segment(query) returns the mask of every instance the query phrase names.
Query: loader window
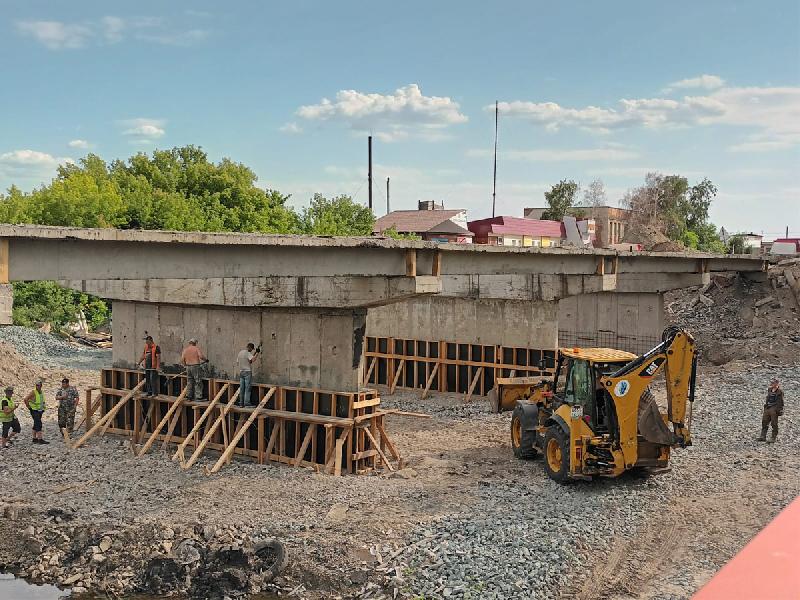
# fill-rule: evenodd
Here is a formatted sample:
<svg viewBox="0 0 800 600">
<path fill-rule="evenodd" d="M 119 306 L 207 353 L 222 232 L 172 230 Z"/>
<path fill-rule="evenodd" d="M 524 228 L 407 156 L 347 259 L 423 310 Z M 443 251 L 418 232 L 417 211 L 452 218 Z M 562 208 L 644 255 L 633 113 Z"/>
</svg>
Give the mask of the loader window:
<svg viewBox="0 0 800 600">
<path fill-rule="evenodd" d="M 567 380 L 565 399 L 569 404 L 579 404 L 584 407 L 585 414 L 593 415 L 593 404 L 592 375 L 590 366 L 588 362 L 583 360 L 572 360 L 571 366 Z"/>
</svg>

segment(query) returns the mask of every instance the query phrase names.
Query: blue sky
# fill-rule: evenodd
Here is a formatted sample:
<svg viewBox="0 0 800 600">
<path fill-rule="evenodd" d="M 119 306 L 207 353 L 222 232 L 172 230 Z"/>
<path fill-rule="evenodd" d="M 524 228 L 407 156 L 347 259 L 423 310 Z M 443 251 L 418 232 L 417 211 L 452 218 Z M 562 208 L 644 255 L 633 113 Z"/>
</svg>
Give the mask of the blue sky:
<svg viewBox="0 0 800 600">
<path fill-rule="evenodd" d="M 56 164 L 94 152 L 107 159 L 189 143 L 203 146 L 215 160 L 226 156 L 253 167 L 261 185 L 289 193 L 300 206 L 315 192 L 349 194 L 366 203 L 366 135 L 374 134 L 375 213 L 385 213 L 385 178 L 390 176 L 392 209 L 415 207 L 417 199 L 437 199 L 449 207 L 469 208 L 469 218 L 481 218 L 491 211 L 493 102 L 500 101 L 498 213 L 521 216 L 523 207 L 543 205 L 543 191 L 564 177 L 586 184 L 600 177 L 612 206 L 649 171 L 684 174 L 692 181 L 708 176 L 720 189 L 711 213 L 715 222 L 731 230 L 800 233 L 800 4 L 793 2 L 469 2 L 465 1 L 343 2 L 54 2 L 0 0 L 0 189 L 15 183 L 26 190 L 52 178 Z"/>
</svg>

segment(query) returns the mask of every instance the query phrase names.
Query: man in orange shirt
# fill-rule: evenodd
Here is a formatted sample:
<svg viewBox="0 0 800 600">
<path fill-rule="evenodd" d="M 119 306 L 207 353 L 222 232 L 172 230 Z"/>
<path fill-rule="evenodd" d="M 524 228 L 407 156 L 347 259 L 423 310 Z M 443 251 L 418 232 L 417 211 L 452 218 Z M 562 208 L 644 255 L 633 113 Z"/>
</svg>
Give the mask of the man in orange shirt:
<svg viewBox="0 0 800 600">
<path fill-rule="evenodd" d="M 203 394 L 203 383 L 202 379 L 203 371 L 203 367 L 207 360 L 197 344 L 197 339 L 191 338 L 182 353 L 180 362 L 186 367 L 187 373 L 187 391 L 186 400 L 204 401 Z"/>
<path fill-rule="evenodd" d="M 139 365 L 144 365 L 145 372 L 146 385 L 145 383 L 146 396 L 150 397 L 158 394 L 158 372 L 160 365 L 161 350 L 159 346 L 154 343 L 152 336 L 147 335 L 145 339 L 145 344 L 144 349 L 139 361 Z"/>
</svg>

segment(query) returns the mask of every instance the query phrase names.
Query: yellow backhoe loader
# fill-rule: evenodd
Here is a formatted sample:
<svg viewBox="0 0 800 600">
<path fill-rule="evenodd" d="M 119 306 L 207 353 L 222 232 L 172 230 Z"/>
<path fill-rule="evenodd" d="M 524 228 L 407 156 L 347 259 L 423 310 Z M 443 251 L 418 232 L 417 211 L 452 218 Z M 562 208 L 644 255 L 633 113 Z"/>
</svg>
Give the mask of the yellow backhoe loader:
<svg viewBox="0 0 800 600">
<path fill-rule="evenodd" d="M 558 351 L 555 374 L 550 378 L 512 378 L 499 381 L 494 397 L 497 410 L 513 408 L 511 437 L 514 454 L 519 458 L 532 458 L 543 455 L 546 472 L 554 481 L 565 482 L 571 479 L 590 479 L 596 476 L 615 477 L 628 470 L 636 469 L 646 473 L 662 470 L 668 467 L 671 448 L 690 446 L 691 404 L 694 399 L 696 372 L 696 353 L 694 338 L 682 328 L 670 327 L 663 332 L 661 343 L 640 357 L 620 350 L 602 348 L 584 348 L 562 349 Z M 667 413 L 661 413 L 649 386 L 655 376 L 664 370 L 667 398 Z"/>
</svg>

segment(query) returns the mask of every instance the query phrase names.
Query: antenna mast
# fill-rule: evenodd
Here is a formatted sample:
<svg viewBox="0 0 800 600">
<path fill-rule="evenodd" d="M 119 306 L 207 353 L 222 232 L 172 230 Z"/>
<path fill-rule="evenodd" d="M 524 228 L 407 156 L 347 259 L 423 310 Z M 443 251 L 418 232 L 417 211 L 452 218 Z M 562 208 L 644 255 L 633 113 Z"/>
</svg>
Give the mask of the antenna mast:
<svg viewBox="0 0 800 600">
<path fill-rule="evenodd" d="M 495 102 L 495 129 L 494 152 L 493 177 L 492 211 L 492 218 L 495 218 L 496 200 L 497 165 L 497 149 L 498 127 L 499 114 L 498 101 Z"/>
</svg>

